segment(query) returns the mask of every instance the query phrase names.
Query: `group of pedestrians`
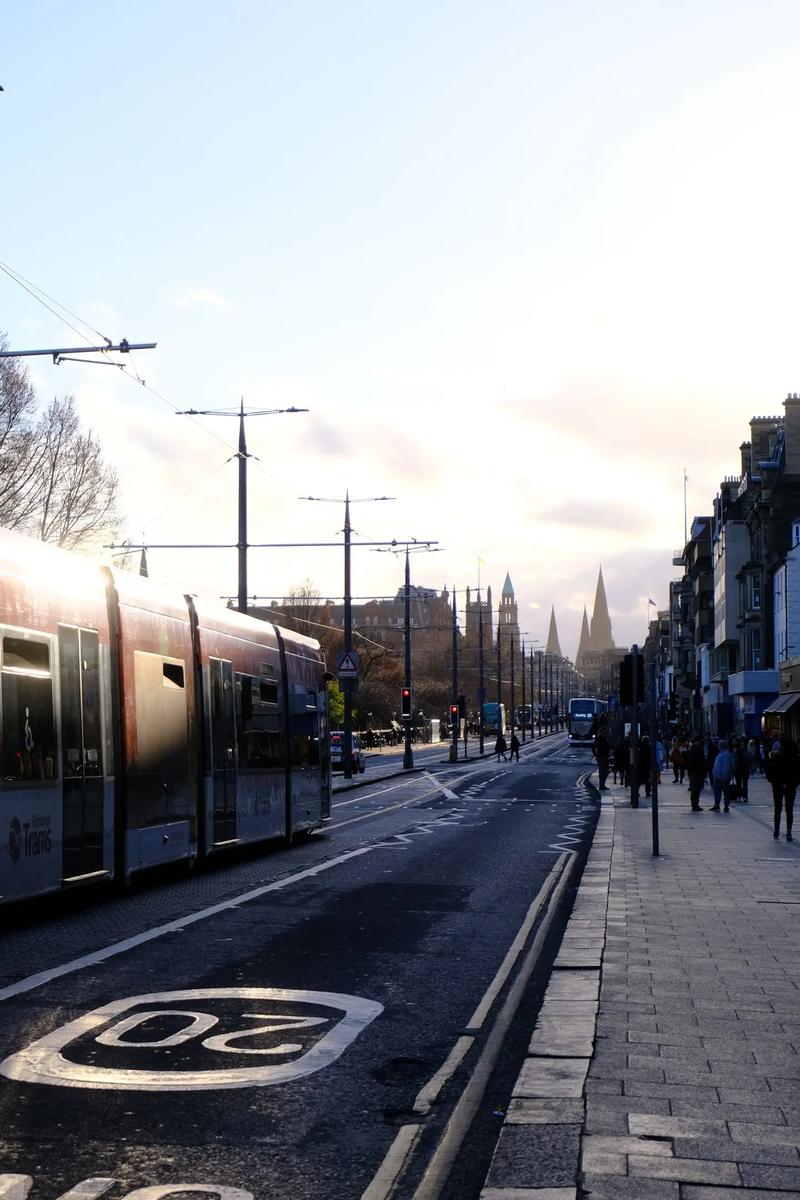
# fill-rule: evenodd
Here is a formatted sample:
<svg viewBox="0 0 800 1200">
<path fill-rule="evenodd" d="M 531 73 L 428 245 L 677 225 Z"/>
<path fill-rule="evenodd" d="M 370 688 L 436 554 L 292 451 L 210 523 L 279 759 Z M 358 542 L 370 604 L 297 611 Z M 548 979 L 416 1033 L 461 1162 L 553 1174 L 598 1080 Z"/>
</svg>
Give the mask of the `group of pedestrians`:
<svg viewBox="0 0 800 1200">
<path fill-rule="evenodd" d="M 515 761 L 519 762 L 520 743 L 515 732 L 512 730 L 509 744 L 507 744 L 503 733 L 498 734 L 495 744 L 494 751 L 497 755 L 497 761 Z"/>
<path fill-rule="evenodd" d="M 749 803 L 749 780 L 756 773 L 766 777 L 773 793 L 773 837 L 778 840 L 783 819 L 787 841 L 792 841 L 794 799 L 800 782 L 800 746 L 786 734 L 770 734 L 760 738 L 707 738 L 678 729 L 667 750 L 656 733 L 655 756 L 658 783 L 667 763 L 671 764 L 674 784 L 688 783 L 692 812 L 703 812 L 699 799 L 707 781 L 713 794 L 712 812 L 729 813 L 732 802 Z M 614 782 L 626 787 L 631 781 L 632 754 L 629 737 L 623 736 L 612 750 L 607 730 L 601 727 L 596 736 L 594 751 L 598 766 L 599 790 L 605 790 L 608 776 L 612 772 Z M 643 734 L 636 751 L 637 782 L 648 797 L 652 791 L 652 750 L 650 736 Z"/>
</svg>

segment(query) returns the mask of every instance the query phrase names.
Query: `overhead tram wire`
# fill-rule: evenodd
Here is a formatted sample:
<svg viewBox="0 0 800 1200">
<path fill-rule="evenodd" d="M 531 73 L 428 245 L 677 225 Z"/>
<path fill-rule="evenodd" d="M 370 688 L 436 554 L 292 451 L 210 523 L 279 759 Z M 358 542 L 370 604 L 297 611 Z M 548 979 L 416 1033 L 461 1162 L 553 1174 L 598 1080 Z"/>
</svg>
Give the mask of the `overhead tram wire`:
<svg viewBox="0 0 800 1200">
<path fill-rule="evenodd" d="M 90 346 L 91 340 L 55 309 L 60 309 L 84 326 L 106 343 L 111 344 L 108 337 L 34 283 L 0 260 L 0 269 L 13 281 Z M 145 379 L 130 364 L 108 360 L 110 365 L 114 365 L 126 376 L 162 402 L 175 413 L 181 411 L 171 400 L 147 383 Z M 207 435 L 217 441 L 231 453 L 226 463 L 238 454 L 238 448 L 191 415 L 190 420 Z M 252 454 L 251 458 L 256 470 L 294 494 L 298 494 L 297 488 L 264 467 L 257 456 Z"/>
</svg>

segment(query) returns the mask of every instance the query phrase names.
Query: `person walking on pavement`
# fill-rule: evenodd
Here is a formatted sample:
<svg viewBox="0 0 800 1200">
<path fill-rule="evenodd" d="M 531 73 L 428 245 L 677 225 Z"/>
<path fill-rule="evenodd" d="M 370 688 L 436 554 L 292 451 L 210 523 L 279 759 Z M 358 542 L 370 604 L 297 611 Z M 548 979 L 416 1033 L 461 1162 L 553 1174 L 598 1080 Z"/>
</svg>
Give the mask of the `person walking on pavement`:
<svg viewBox="0 0 800 1200">
<path fill-rule="evenodd" d="M 704 786 L 706 771 L 706 762 L 702 739 L 698 736 L 693 736 L 686 754 L 686 769 L 688 774 L 691 810 L 697 812 L 703 811 L 699 803 L 700 795 Z"/>
<path fill-rule="evenodd" d="M 504 762 L 507 761 L 506 753 L 507 745 L 504 736 L 499 732 L 495 744 L 494 751 L 497 755 L 497 761 L 500 762 L 501 755 Z"/>
<path fill-rule="evenodd" d="M 636 762 L 638 783 L 639 787 L 643 785 L 645 789 L 645 796 L 649 797 L 651 793 L 651 745 L 649 735 L 643 735 L 637 748 Z M 637 788 L 637 799 L 638 797 L 638 787 Z"/>
<path fill-rule="evenodd" d="M 510 747 L 509 760 L 513 762 L 516 755 L 516 761 L 519 762 L 520 743 L 514 731 L 512 731 L 510 741 Z"/>
<path fill-rule="evenodd" d="M 610 765 L 610 755 L 611 749 L 609 739 L 605 727 L 601 725 L 596 736 L 593 751 L 598 767 L 598 785 L 600 791 L 607 790 L 606 786 Z"/>
<path fill-rule="evenodd" d="M 718 752 L 718 748 L 716 740 L 708 736 L 706 744 L 706 752 L 707 774 L 709 783 L 713 785 L 713 770 L 714 762 Z"/>
<path fill-rule="evenodd" d="M 711 811 L 720 812 L 720 803 L 722 799 L 725 813 L 730 812 L 731 793 L 732 789 L 731 785 L 734 772 L 734 760 L 726 739 L 722 738 L 719 742 L 718 752 L 714 758 L 712 770 L 712 786 L 714 797 L 714 804 Z"/>
<path fill-rule="evenodd" d="M 614 765 L 615 773 L 619 773 L 619 781 L 621 786 L 625 787 L 629 785 L 631 756 L 630 751 L 630 743 L 628 737 L 623 735 L 617 744 L 614 754 Z"/>
<path fill-rule="evenodd" d="M 748 803 L 748 790 L 750 770 L 750 762 L 745 738 L 740 738 L 734 751 L 734 774 L 736 798 L 743 803 Z"/>
<path fill-rule="evenodd" d="M 670 754 L 673 769 L 674 783 L 683 783 L 685 778 L 686 766 L 687 748 L 685 739 L 682 734 L 676 734 L 672 743 Z"/>
<path fill-rule="evenodd" d="M 773 744 L 768 757 L 766 767 L 767 778 L 772 788 L 774 804 L 774 828 L 773 837 L 777 840 L 780 834 L 781 813 L 784 806 L 786 814 L 786 841 L 793 841 L 792 833 L 794 800 L 800 777 L 800 750 L 795 742 L 785 734 L 781 734 Z"/>
</svg>

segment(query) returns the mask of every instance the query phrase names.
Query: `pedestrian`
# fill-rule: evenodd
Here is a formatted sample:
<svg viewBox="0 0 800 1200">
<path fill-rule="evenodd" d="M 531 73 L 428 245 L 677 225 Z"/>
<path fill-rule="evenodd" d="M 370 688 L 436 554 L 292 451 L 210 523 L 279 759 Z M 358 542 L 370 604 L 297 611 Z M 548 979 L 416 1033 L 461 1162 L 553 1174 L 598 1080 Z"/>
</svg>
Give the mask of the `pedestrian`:
<svg viewBox="0 0 800 1200">
<path fill-rule="evenodd" d="M 664 768 L 666 760 L 666 752 L 663 742 L 657 732 L 655 745 L 656 765 L 656 772 L 657 770 L 656 780 L 659 786 L 661 783 L 662 772 Z"/>
<path fill-rule="evenodd" d="M 630 767 L 631 759 L 629 738 L 623 735 L 618 742 L 614 752 L 614 765 L 615 773 L 619 773 L 619 779 L 620 785 L 624 787 L 628 786 L 630 779 Z"/>
<path fill-rule="evenodd" d="M 750 771 L 750 761 L 747 749 L 747 743 L 745 738 L 740 738 L 734 751 L 734 766 L 735 796 L 741 803 L 748 803 L 748 790 Z"/>
<path fill-rule="evenodd" d="M 706 742 L 706 754 L 707 774 L 709 783 L 713 785 L 713 767 L 718 751 L 717 743 L 715 739 L 709 736 Z"/>
<path fill-rule="evenodd" d="M 686 768 L 687 747 L 685 737 L 679 732 L 674 738 L 672 744 L 670 754 L 673 770 L 673 783 L 684 783 Z"/>
<path fill-rule="evenodd" d="M 650 797 L 652 788 L 651 771 L 651 745 L 649 736 L 645 734 L 641 739 L 637 748 L 636 762 L 637 772 L 637 789 L 636 794 L 638 800 L 638 788 L 643 785 L 645 789 L 645 796 Z"/>
<path fill-rule="evenodd" d="M 749 774 L 752 775 L 760 770 L 759 754 L 758 749 L 758 744 L 755 738 L 751 737 L 747 742 L 746 748 L 747 752 L 749 768 Z"/>
<path fill-rule="evenodd" d="M 781 734 L 773 743 L 766 764 L 766 773 L 772 789 L 774 805 L 774 839 L 779 839 L 781 814 L 785 805 L 786 841 L 793 841 L 792 833 L 794 800 L 800 778 L 800 750 L 795 742 L 785 734 Z"/>
<path fill-rule="evenodd" d="M 510 741 L 510 749 L 509 760 L 513 762 L 516 755 L 516 761 L 519 762 L 519 757 L 520 743 L 514 731 L 512 731 Z"/>
<path fill-rule="evenodd" d="M 505 763 L 507 760 L 506 753 L 507 745 L 504 736 L 499 732 L 495 744 L 494 751 L 497 755 L 497 761 L 500 762 L 500 757 Z"/>
<path fill-rule="evenodd" d="M 734 769 L 734 760 L 726 739 L 722 738 L 719 742 L 718 751 L 714 758 L 712 769 L 712 786 L 714 797 L 714 804 L 711 811 L 720 812 L 720 800 L 723 804 L 725 813 L 729 813 Z"/>
<path fill-rule="evenodd" d="M 598 785 L 600 791 L 607 790 L 606 785 L 609 772 L 611 748 L 610 743 L 605 726 L 600 725 L 596 735 L 593 750 L 598 766 Z"/>
<path fill-rule="evenodd" d="M 704 786 L 706 771 L 706 760 L 702 740 L 699 735 L 694 735 L 691 740 L 686 755 L 686 769 L 688 774 L 691 808 L 693 812 L 703 811 L 699 803 L 700 794 Z"/>
</svg>

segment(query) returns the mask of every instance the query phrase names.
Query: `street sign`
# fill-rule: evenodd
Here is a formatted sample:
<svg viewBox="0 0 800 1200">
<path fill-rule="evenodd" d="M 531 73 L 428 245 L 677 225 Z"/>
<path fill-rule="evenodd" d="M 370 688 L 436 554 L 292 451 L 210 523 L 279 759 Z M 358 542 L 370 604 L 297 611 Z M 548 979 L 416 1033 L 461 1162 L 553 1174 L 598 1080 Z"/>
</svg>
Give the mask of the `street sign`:
<svg viewBox="0 0 800 1200">
<path fill-rule="evenodd" d="M 353 650 L 340 652 L 337 656 L 337 674 L 340 679 L 356 678 L 358 673 L 359 658 L 358 654 Z"/>
</svg>

